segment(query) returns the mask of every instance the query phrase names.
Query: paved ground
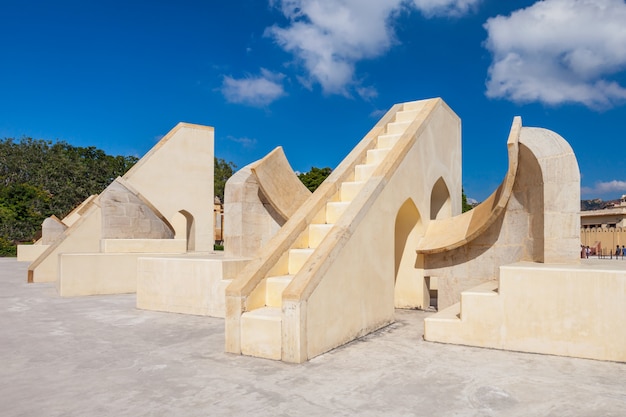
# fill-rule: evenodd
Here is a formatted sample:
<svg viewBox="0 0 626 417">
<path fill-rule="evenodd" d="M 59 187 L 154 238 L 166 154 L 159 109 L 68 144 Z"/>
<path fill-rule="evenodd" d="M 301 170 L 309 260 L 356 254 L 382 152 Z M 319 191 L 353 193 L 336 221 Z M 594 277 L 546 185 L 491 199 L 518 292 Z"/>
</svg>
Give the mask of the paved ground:
<svg viewBox="0 0 626 417">
<path fill-rule="evenodd" d="M 500 351 L 424 342 L 422 338 L 424 311 L 397 311 L 397 323 L 299 366 L 223 353 L 223 320 L 218 319 L 136 310 L 134 295 L 98 296 L 65 299 L 58 297 L 52 284 L 26 284 L 26 264 L 0 257 L 0 417 L 75 416 L 87 417 L 108 416 L 353 416 L 626 416 L 626 364 Z"/>
</svg>

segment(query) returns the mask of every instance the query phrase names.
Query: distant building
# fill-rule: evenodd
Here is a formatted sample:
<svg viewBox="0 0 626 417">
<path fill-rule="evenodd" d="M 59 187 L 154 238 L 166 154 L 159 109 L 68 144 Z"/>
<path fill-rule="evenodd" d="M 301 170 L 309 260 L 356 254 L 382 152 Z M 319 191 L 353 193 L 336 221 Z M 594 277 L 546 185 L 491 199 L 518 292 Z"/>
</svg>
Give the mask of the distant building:
<svg viewBox="0 0 626 417">
<path fill-rule="evenodd" d="M 596 210 L 581 211 L 581 245 L 585 246 L 589 246 L 606 255 L 614 253 L 616 246 L 626 245 L 626 195 L 623 195 L 618 203 L 612 207 Z"/>
<path fill-rule="evenodd" d="M 626 195 L 623 195 L 618 203 L 612 207 L 598 210 L 581 211 L 581 228 L 619 228 L 626 227 Z"/>
</svg>

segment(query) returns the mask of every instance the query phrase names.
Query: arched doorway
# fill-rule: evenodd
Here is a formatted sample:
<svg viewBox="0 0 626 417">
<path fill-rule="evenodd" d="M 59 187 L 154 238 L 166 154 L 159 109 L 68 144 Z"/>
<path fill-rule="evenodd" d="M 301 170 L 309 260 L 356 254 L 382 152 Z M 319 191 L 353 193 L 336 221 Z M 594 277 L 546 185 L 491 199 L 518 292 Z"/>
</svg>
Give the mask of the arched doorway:
<svg viewBox="0 0 626 417">
<path fill-rule="evenodd" d="M 449 189 L 441 176 L 434 185 L 431 193 L 430 218 L 431 220 L 447 218 L 452 216 L 452 208 Z"/>
<path fill-rule="evenodd" d="M 175 239 L 185 239 L 187 243 L 186 244 L 187 251 L 195 251 L 195 225 L 194 218 L 192 214 L 185 210 L 182 210 L 175 214 L 172 221 L 172 225 L 175 231 Z"/>
<path fill-rule="evenodd" d="M 412 199 L 408 199 L 403 204 L 396 215 L 394 237 L 394 249 L 395 265 L 394 304 L 396 308 L 428 308 L 430 304 L 430 294 L 424 277 L 423 262 L 423 256 L 416 253 L 417 243 L 424 233 L 423 226 L 419 212 Z"/>
</svg>

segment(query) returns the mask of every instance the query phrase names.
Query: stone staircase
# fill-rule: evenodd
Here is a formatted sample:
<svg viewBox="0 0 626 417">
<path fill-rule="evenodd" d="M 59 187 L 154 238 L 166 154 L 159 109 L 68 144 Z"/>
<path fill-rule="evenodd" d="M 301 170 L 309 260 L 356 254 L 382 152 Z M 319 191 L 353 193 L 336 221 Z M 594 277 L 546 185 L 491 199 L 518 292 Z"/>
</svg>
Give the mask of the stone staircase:
<svg viewBox="0 0 626 417">
<path fill-rule="evenodd" d="M 282 353 L 282 294 L 298 273 L 307 273 L 303 268 L 319 246 L 352 202 L 359 194 L 366 183 L 419 113 L 421 106 L 411 103 L 405 103 L 402 109 L 396 113 L 392 121 L 387 123 L 381 134 L 377 136 L 375 146 L 367 151 L 362 163 L 355 165 L 352 173 L 339 185 L 338 190 L 318 213 L 313 216 L 312 220 L 287 251 L 274 266 L 254 291 L 253 297 L 257 298 L 256 305 L 263 306 L 243 313 L 241 317 L 241 354 L 271 359 L 280 360 Z"/>
<path fill-rule="evenodd" d="M 466 290 L 461 293 L 461 301 L 452 305 L 425 319 L 425 340 L 436 340 L 435 334 L 444 333 L 452 337 L 461 333 L 461 328 L 469 323 L 473 325 L 479 325 L 484 328 L 488 327 L 489 323 L 489 318 L 495 314 L 499 313 L 497 306 L 497 301 L 499 286 L 498 280 L 491 280 L 483 283 L 470 289 Z"/>
</svg>

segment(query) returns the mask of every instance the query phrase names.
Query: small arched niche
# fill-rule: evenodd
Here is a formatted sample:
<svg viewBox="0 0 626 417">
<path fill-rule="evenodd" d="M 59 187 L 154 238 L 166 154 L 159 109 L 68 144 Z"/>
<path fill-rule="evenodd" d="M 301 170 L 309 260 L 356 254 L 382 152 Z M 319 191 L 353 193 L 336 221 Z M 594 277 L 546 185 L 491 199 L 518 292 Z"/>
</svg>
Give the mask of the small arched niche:
<svg viewBox="0 0 626 417">
<path fill-rule="evenodd" d="M 420 214 L 412 199 L 407 199 L 400 208 L 396 216 L 394 235 L 394 304 L 396 308 L 428 308 L 430 301 L 430 295 L 424 278 L 423 261 L 423 255 L 416 253 L 417 243 L 424 234 L 424 230 Z"/>
<path fill-rule="evenodd" d="M 440 177 L 434 185 L 431 193 L 430 216 L 431 220 L 447 218 L 452 216 L 452 207 L 449 189 L 448 188 L 444 180 Z"/>
<path fill-rule="evenodd" d="M 192 214 L 185 210 L 182 210 L 177 213 L 174 216 L 171 223 L 174 229 L 175 233 L 175 239 L 185 239 L 187 243 L 186 244 L 187 251 L 195 251 L 195 225 L 194 218 Z"/>
</svg>

